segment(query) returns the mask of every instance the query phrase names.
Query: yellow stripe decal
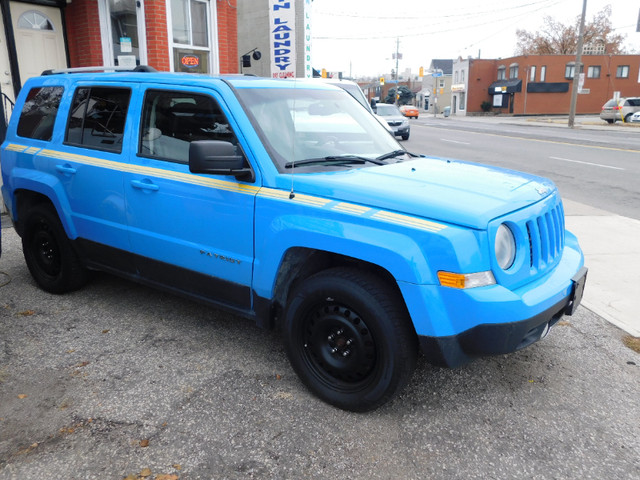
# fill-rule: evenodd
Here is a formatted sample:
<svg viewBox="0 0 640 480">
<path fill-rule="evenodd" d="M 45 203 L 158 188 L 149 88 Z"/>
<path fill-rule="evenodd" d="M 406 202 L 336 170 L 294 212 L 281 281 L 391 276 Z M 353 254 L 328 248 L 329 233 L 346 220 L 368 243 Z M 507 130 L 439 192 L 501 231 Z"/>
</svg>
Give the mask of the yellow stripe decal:
<svg viewBox="0 0 640 480">
<path fill-rule="evenodd" d="M 360 215 L 364 214 L 371 210 L 369 207 L 365 207 L 363 206 L 342 202 L 332 207 L 333 210 Z"/>
<path fill-rule="evenodd" d="M 387 222 L 434 232 L 438 232 L 444 229 L 445 225 L 415 217 L 382 210 L 376 210 L 360 205 L 343 202 L 336 203 L 333 200 L 297 193 L 290 199 L 290 192 L 282 190 L 243 184 L 157 168 L 130 164 L 77 154 L 69 153 L 14 144 L 10 144 L 5 148 L 9 151 L 35 153 L 51 158 L 60 159 L 108 169 L 160 178 L 227 191 L 264 197 L 279 200 L 288 200 L 298 203 L 322 208 L 326 207 L 336 211 L 357 215 L 364 215 L 370 212 L 376 212 L 368 217 Z M 328 206 L 331 202 L 335 205 Z"/>
<path fill-rule="evenodd" d="M 437 232 L 447 227 L 444 225 L 414 217 L 387 211 L 379 211 L 371 217 L 402 225 L 414 227 L 429 231 Z"/>
<path fill-rule="evenodd" d="M 9 144 L 8 146 L 7 144 L 6 150 L 18 152 L 22 152 L 28 148 L 28 147 L 20 145 L 13 144 Z"/>
</svg>

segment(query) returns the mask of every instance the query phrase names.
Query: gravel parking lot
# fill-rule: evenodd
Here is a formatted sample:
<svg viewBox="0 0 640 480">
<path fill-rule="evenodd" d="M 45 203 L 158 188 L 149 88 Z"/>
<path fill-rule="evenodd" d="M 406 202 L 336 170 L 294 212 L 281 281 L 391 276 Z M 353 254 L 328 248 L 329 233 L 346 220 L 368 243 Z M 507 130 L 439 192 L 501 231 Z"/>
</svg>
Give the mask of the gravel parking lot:
<svg viewBox="0 0 640 480">
<path fill-rule="evenodd" d="M 106 275 L 97 275 L 83 291 L 56 297 L 38 289 L 27 272 L 18 238 L 4 216 L 0 265 L 0 479 L 242 479 L 247 478 L 310 479 L 475 479 L 537 478 L 542 479 L 640 479 L 640 356 L 622 343 L 625 334 L 584 308 L 562 322 L 542 342 L 515 354 L 484 359 L 455 370 L 435 368 L 421 361 L 409 386 L 397 400 L 370 414 L 353 414 L 330 407 L 308 393 L 290 369 L 277 332 L 265 332 L 243 319 Z"/>
</svg>

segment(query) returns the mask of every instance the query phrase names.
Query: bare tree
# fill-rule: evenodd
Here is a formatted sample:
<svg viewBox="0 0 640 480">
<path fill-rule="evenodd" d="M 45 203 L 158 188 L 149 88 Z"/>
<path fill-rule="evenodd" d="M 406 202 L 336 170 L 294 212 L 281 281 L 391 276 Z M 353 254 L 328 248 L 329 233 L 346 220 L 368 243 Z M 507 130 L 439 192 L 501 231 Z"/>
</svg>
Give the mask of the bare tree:
<svg viewBox="0 0 640 480">
<path fill-rule="evenodd" d="M 517 42 L 517 55 L 572 54 L 576 54 L 580 21 L 580 16 L 576 17 L 576 22 L 572 25 L 564 25 L 547 15 L 540 30 L 533 32 L 520 29 L 516 30 Z M 615 34 L 610 20 L 611 6 L 607 5 L 593 17 L 591 21 L 585 24 L 584 37 L 584 46 L 600 45 L 603 54 L 619 54 L 626 53 L 623 44 L 627 35 Z"/>
</svg>

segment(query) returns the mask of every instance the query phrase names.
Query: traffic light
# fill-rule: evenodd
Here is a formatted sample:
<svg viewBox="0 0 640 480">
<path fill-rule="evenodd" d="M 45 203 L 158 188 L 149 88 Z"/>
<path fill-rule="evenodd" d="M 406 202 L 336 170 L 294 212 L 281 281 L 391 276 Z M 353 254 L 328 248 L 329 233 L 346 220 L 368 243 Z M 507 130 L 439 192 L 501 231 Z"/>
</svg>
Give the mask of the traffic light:
<svg viewBox="0 0 640 480">
<path fill-rule="evenodd" d="M 322 77 L 323 78 L 327 78 L 327 72 L 325 68 L 323 68 L 321 73 Z"/>
<path fill-rule="evenodd" d="M 419 69 L 419 77 L 423 77 L 424 75 L 424 68 L 421 66 Z"/>
<path fill-rule="evenodd" d="M 379 81 L 381 86 L 385 85 L 385 81 L 384 77 L 380 77 L 380 80 Z"/>
</svg>

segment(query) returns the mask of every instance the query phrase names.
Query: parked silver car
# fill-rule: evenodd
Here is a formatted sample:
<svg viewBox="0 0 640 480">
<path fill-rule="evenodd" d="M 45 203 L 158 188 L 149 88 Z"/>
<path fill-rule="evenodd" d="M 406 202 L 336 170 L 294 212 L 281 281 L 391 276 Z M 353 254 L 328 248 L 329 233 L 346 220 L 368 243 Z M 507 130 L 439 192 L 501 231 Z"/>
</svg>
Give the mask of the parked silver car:
<svg viewBox="0 0 640 480">
<path fill-rule="evenodd" d="M 604 104 L 599 117 L 611 124 L 619 120 L 624 120 L 626 122 L 630 122 L 632 115 L 636 112 L 640 111 L 640 97 L 621 97 L 618 99 L 611 99 Z"/>
</svg>

